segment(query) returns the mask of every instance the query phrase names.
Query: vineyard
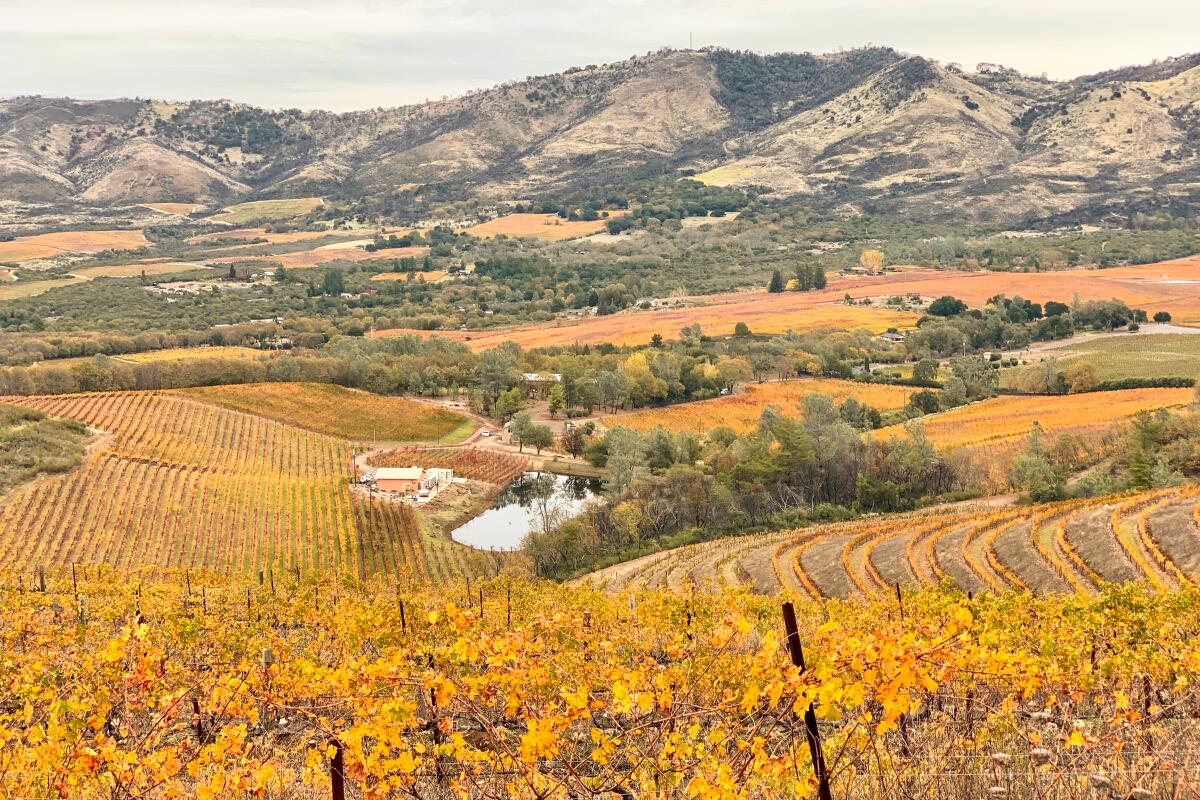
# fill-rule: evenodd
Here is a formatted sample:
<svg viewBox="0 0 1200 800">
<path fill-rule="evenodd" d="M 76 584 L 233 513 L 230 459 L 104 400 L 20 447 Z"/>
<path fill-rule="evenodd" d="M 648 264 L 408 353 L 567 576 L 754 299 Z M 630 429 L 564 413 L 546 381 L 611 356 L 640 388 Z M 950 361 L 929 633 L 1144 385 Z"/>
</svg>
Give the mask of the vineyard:
<svg viewBox="0 0 1200 800">
<path fill-rule="evenodd" d="M 280 351 L 270 351 L 241 346 L 200 346 L 191 347 L 168 348 L 160 350 L 152 350 L 119 356 L 121 360 L 142 363 L 165 361 L 212 358 L 221 359 L 247 359 L 251 360 L 268 358 L 278 355 Z"/>
<path fill-rule="evenodd" d="M 264 416 L 287 424 L 354 441 L 428 441 L 457 442 L 469 435 L 475 427 L 471 420 L 456 412 L 405 398 L 384 396 L 348 389 L 334 384 L 278 383 L 241 384 L 178 390 L 178 394 L 233 410 Z"/>
<path fill-rule="evenodd" d="M 413 581 L 444 581 L 456 576 L 497 571 L 500 558 L 428 536 L 410 509 L 352 496 L 348 486 L 354 476 L 349 442 L 250 414 L 238 413 L 175 395 L 135 392 L 15 398 L 10 402 L 81 422 L 104 433 L 94 453 L 79 469 L 67 474 L 47 477 L 14 492 L 0 506 L 0 557 L 6 565 L 107 564 L 122 568 L 148 566 L 201 568 L 227 574 L 297 569 L 342 571 L 363 576 L 380 572 Z"/>
<path fill-rule="evenodd" d="M 726 538 L 648 556 L 597 572 L 584 580 L 605 588 L 698 586 L 709 588 L 745 586 L 767 595 L 782 590 L 817 598 L 862 596 L 897 586 L 934 585 L 949 581 L 965 592 L 999 592 L 1010 589 L 1040 593 L 1071 592 L 1094 594 L 1106 584 L 1141 580 L 1157 588 L 1178 589 L 1200 574 L 1200 487 L 1192 485 L 1123 496 L 1003 509 L 963 508 L 816 526 L 804 529 Z"/>
<path fill-rule="evenodd" d="M 963 447 L 999 443 L 1027 436 L 1035 421 L 1046 431 L 1056 433 L 1086 433 L 1106 429 L 1114 422 L 1135 415 L 1139 412 L 1161 408 L 1181 409 L 1193 401 L 1195 393 L 1190 389 L 1163 389 L 1159 388 L 1097 392 L 1060 396 L 1002 396 L 958 407 L 942 413 L 921 418 L 926 433 L 932 443 L 940 447 Z M 904 435 L 905 426 L 897 425 L 876 432 L 881 437 Z"/>
<path fill-rule="evenodd" d="M 529 468 L 530 460 L 522 455 L 472 448 L 437 448 L 414 446 L 386 450 L 371 457 L 369 464 L 376 467 L 399 467 L 417 465 L 427 468 L 450 468 L 458 476 L 502 486 L 507 484 Z"/>
<path fill-rule="evenodd" d="M 282 199 L 254 201 L 237 204 L 226 208 L 211 217 L 211 221 L 236 225 L 267 220 L 284 220 L 304 215 L 321 206 L 323 201 L 316 197 L 309 198 Z"/>
<path fill-rule="evenodd" d="M 950 294 L 977 308 L 997 294 L 1016 295 L 1039 302 L 1051 299 L 1067 302 L 1077 295 L 1083 300 L 1119 299 L 1151 313 L 1162 310 L 1172 313 L 1175 323 L 1200 324 L 1200 305 L 1193 287 L 1200 278 L 1200 256 L 1146 265 L 1099 270 L 1074 270 L 1034 273 L 939 270 L 904 268 L 880 276 L 831 278 L 827 290 L 808 292 L 732 292 L 693 298 L 694 305 L 655 311 L 631 311 L 614 315 L 476 331 L 450 331 L 438 334 L 466 341 L 472 350 L 481 351 L 511 340 L 527 348 L 608 342 L 618 345 L 647 344 L 655 332 L 668 339 L 678 339 L 680 328 L 697 323 L 706 335 L 730 335 L 737 322 L 745 322 L 754 333 L 777 334 L 832 328 L 848 329 L 863 328 L 877 334 L 892 328 L 912 329 L 920 315 L 876 306 L 844 305 L 846 293 L 858 300 L 914 294 L 929 298 Z M 375 337 L 418 332 L 404 329 L 373 331 Z"/>
<path fill-rule="evenodd" d="M 13 262 L 52 258 L 56 256 L 76 254 L 92 254 L 110 250 L 130 250 L 150 244 L 141 230 L 84 230 L 80 231 L 65 231 L 17 237 L 9 241 L 0 242 L 0 261 Z"/>
<path fill-rule="evenodd" d="M 819 754 L 832 798 L 1177 798 L 1200 792 L 1198 737 L 1200 592 L 1188 584 L 1172 595 L 1136 586 L 1045 598 L 1014 592 L 969 597 L 949 587 L 851 602 L 797 600 L 794 635 L 784 636 L 779 601 L 734 591 L 706 594 L 644 590 L 607 594 L 586 588 L 501 579 L 437 588 L 404 589 L 389 582 L 314 581 L 281 574 L 268 583 L 231 581 L 200 573 L 82 569 L 0 574 L 0 629 L 6 661 L 0 692 L 0 792 L 11 798 L 427 798 L 510 800 L 653 797 L 759 800 L 816 796 L 815 763 Z"/>
<path fill-rule="evenodd" d="M 654 334 L 675 340 L 683 327 L 699 323 L 705 335 L 732 335 L 737 322 L 745 322 L 754 333 L 781 334 L 791 331 L 801 332 L 828 328 L 851 329 L 862 328 L 879 334 L 890 328 L 913 328 L 919 316 L 913 313 L 830 302 L 820 305 L 803 302 L 781 303 L 773 298 L 798 296 L 802 293 L 760 296 L 756 293 L 742 293 L 743 300 L 657 311 L 635 311 L 574 321 L 558 321 L 479 331 L 420 331 L 425 335 L 447 335 L 464 342 L 474 351 L 479 352 L 512 340 L 524 348 L 606 343 L 631 346 L 648 344 Z M 411 329 L 385 329 L 372 332 L 373 336 L 384 337 L 417 333 Z"/>
<path fill-rule="evenodd" d="M 905 405 L 916 388 L 831 379 L 805 379 L 793 381 L 746 385 L 737 395 L 606 417 L 601 420 L 608 427 L 619 425 L 642 431 L 660 427 L 676 431 L 706 432 L 722 426 L 731 428 L 739 434 L 748 432 L 756 428 L 763 411 L 770 406 L 778 406 L 786 414 L 795 415 L 803 398 L 811 394 L 827 395 L 834 403 L 841 403 L 851 397 L 878 410 L 898 408 Z"/>
</svg>

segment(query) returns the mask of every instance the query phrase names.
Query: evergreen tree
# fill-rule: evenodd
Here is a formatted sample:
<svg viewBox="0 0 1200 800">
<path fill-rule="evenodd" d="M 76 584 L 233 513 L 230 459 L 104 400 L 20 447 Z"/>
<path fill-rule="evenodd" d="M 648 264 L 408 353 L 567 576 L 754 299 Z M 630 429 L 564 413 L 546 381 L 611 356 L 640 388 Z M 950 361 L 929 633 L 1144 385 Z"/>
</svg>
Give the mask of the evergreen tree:
<svg viewBox="0 0 1200 800">
<path fill-rule="evenodd" d="M 812 271 L 810 266 L 806 264 L 802 264 L 797 269 L 796 275 L 797 283 L 797 288 L 801 291 L 809 291 L 812 287 Z"/>
<path fill-rule="evenodd" d="M 780 270 L 774 270 L 771 276 L 767 289 L 768 292 L 773 293 L 781 293 L 784 289 L 784 282 Z"/>
</svg>

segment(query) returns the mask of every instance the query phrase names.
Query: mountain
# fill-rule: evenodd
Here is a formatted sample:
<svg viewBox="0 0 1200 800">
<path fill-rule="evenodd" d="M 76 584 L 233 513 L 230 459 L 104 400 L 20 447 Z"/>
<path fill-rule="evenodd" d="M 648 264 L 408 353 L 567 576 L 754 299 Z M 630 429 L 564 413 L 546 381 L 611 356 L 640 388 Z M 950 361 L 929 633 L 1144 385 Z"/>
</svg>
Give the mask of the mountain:
<svg viewBox="0 0 1200 800">
<path fill-rule="evenodd" d="M 760 55 L 723 50 L 669 51 L 528 79 L 426 104 L 341 114 L 262 109 L 225 102 L 83 101 L 28 96 L 0 101 L 0 201 L 108 207 L 166 200 L 220 205 L 244 199 L 317 195 L 341 199 L 411 193 L 439 199 L 541 197 L 648 176 L 694 175 L 707 182 L 756 188 L 775 197 L 799 196 L 850 212 L 873 211 L 920 219 L 995 221 L 1100 214 L 1115 205 L 1175 206 L 1194 210 L 1200 203 L 1200 54 L 1063 81 L 1034 78 L 991 64 L 972 72 L 880 47 L 838 53 Z"/>
</svg>

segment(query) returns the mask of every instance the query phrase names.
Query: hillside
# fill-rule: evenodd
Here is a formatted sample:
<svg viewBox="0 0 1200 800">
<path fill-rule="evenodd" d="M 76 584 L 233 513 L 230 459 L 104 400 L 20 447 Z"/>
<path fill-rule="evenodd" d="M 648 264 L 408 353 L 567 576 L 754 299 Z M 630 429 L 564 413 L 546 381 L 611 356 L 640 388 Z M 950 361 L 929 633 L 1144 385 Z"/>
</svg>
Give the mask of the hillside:
<svg viewBox="0 0 1200 800">
<path fill-rule="evenodd" d="M 415 217 L 442 199 L 546 196 L 646 175 L 698 174 L 709 183 L 761 187 L 774 196 L 802 195 L 846 212 L 877 210 L 913 217 L 1006 220 L 1069 215 L 1102 216 L 1104 204 L 1194 204 L 1200 191 L 1200 59 L 1192 56 L 1060 82 L 1029 78 L 993 65 L 972 73 L 881 47 L 825 55 L 783 54 L 766 57 L 720 50 L 667 51 L 515 82 L 421 105 L 347 113 L 271 111 L 225 102 L 164 103 L 145 100 L 82 101 L 25 96 L 0 102 L 0 197 L 15 204 L 107 208 L 166 202 L 199 203 L 216 208 L 241 199 L 302 196 L 395 198 Z"/>
<path fill-rule="evenodd" d="M 585 578 L 584 583 L 608 589 L 701 587 L 711 590 L 743 586 L 760 593 L 795 592 L 816 598 L 865 596 L 897 586 L 934 585 L 948 581 L 964 592 L 1020 590 L 1044 594 L 1064 592 L 1094 594 L 1107 584 L 1142 581 L 1161 589 L 1179 589 L 1200 575 L 1197 541 L 1200 510 L 1194 485 L 1113 497 L 1014 508 L 962 507 L 723 539 L 687 546 L 609 567 Z"/>
</svg>

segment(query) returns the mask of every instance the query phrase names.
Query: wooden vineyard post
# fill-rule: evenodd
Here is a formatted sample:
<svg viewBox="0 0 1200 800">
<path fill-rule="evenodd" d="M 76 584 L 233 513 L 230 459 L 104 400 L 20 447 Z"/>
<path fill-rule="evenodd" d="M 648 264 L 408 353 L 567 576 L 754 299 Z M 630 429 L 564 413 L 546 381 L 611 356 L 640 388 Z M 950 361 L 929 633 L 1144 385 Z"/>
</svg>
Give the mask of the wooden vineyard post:
<svg viewBox="0 0 1200 800">
<path fill-rule="evenodd" d="M 804 723 L 814 772 L 818 785 L 818 800 L 832 800 L 831 790 L 815 714 L 814 704 L 810 702 L 804 714 Z M 786 634 L 787 646 L 792 663 L 803 672 L 806 668 L 793 604 L 789 601 L 783 604 L 782 609 Z"/>
<path fill-rule="evenodd" d="M 896 582 L 894 586 L 899 609 L 899 615 L 901 620 L 904 620 L 905 616 L 904 606 L 902 593 L 900 583 Z"/>
<path fill-rule="evenodd" d="M 480 620 L 482 621 L 484 618 L 484 596 L 482 587 L 478 587 L 479 610 Z"/>
<path fill-rule="evenodd" d="M 45 575 L 45 570 L 43 566 L 39 566 L 37 569 L 37 577 L 39 590 L 41 593 L 45 593 L 47 589 Z"/>
<path fill-rule="evenodd" d="M 334 754 L 330 762 L 330 776 L 331 800 L 345 800 L 344 755 L 340 741 L 333 739 Z"/>
<path fill-rule="evenodd" d="M 78 599 L 78 590 L 75 565 L 73 562 L 71 565 L 71 570 L 73 590 L 73 595 Z"/>
<path fill-rule="evenodd" d="M 506 594 L 506 624 L 507 628 L 511 628 L 511 584 L 508 584 Z"/>
<path fill-rule="evenodd" d="M 405 605 L 402 599 L 399 602 L 399 608 L 402 633 L 406 635 L 407 631 Z"/>
</svg>

